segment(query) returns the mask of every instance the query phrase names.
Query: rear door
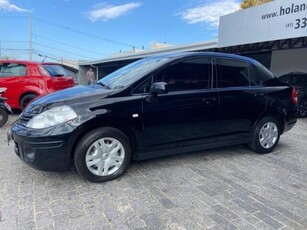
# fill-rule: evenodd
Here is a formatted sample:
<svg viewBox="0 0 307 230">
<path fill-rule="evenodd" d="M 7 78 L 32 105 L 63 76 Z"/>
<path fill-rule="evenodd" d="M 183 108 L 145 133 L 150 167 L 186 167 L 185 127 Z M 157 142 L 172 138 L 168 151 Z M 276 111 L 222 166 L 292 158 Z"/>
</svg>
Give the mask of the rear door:
<svg viewBox="0 0 307 230">
<path fill-rule="evenodd" d="M 233 138 L 239 140 L 248 138 L 254 123 L 266 109 L 267 97 L 266 89 L 262 84 L 261 79 L 255 70 L 255 68 L 252 63 L 247 62 L 240 60 L 236 60 L 225 58 L 217 58 L 216 60 L 217 80 L 215 86 L 219 90 L 220 108 L 220 124 L 219 128 L 223 130 L 224 137 Z"/>
</svg>

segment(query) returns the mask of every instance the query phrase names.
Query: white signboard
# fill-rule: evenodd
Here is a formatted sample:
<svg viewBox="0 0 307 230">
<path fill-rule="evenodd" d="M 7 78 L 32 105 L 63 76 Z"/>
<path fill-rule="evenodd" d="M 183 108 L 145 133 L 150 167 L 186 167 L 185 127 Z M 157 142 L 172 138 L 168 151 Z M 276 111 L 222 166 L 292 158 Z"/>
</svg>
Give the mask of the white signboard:
<svg viewBox="0 0 307 230">
<path fill-rule="evenodd" d="M 268 41 L 300 37 L 307 36 L 307 0 L 275 0 L 275 1 L 260 5 L 236 12 L 232 14 L 226 15 L 220 18 L 218 47 L 222 47 Z"/>
</svg>

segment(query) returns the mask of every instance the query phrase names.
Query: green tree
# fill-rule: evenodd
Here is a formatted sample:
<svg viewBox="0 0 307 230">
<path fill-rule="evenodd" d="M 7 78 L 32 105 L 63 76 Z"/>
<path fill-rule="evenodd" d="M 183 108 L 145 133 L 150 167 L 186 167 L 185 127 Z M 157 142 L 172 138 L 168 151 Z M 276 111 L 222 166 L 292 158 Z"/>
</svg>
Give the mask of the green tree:
<svg viewBox="0 0 307 230">
<path fill-rule="evenodd" d="M 250 8 L 251 7 L 265 3 L 273 1 L 274 0 L 243 0 L 241 4 L 240 5 L 242 9 Z"/>
</svg>

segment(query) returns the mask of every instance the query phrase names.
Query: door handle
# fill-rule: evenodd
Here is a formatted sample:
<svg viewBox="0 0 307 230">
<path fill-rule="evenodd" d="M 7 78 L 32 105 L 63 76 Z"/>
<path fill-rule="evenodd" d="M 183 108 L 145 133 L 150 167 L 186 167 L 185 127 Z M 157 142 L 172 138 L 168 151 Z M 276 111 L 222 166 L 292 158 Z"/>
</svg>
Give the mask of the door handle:
<svg viewBox="0 0 307 230">
<path fill-rule="evenodd" d="M 255 93 L 254 96 L 256 97 L 260 97 L 265 96 L 265 93 Z"/>
<path fill-rule="evenodd" d="M 208 105 L 215 103 L 216 99 L 217 98 L 203 98 L 202 101 L 203 102 Z"/>
</svg>

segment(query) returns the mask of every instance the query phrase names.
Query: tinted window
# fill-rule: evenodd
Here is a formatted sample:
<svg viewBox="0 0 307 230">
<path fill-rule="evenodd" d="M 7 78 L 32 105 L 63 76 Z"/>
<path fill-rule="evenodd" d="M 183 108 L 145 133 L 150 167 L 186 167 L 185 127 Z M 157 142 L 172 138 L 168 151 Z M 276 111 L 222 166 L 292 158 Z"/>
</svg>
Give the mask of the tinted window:
<svg viewBox="0 0 307 230">
<path fill-rule="evenodd" d="M 62 66 L 58 65 L 52 65 L 44 64 L 43 66 L 45 69 L 50 75 L 51 76 L 68 76 L 68 73 Z"/>
<path fill-rule="evenodd" d="M 217 65 L 218 83 L 218 87 L 233 87 L 242 86 L 259 85 L 260 81 L 257 77 L 257 75 L 253 67 L 249 64 L 245 62 L 235 60 L 225 59 L 217 59 Z"/>
<path fill-rule="evenodd" d="M 258 86 L 262 85 L 263 82 L 259 75 L 255 70 L 255 68 L 251 65 L 247 63 L 248 67 L 248 69 L 250 77 L 250 86 Z"/>
<path fill-rule="evenodd" d="M 289 83 L 292 85 L 302 86 L 306 86 L 307 84 L 307 75 L 303 76 L 305 75 L 294 75 L 293 77 L 292 75 L 291 81 Z"/>
<path fill-rule="evenodd" d="M 257 62 L 255 64 L 257 68 L 257 72 L 259 72 L 262 80 L 265 81 L 267 81 L 275 78 L 274 74 L 271 72 L 264 66 L 261 63 Z"/>
<path fill-rule="evenodd" d="M 164 69 L 153 75 L 148 79 L 139 87 L 133 93 L 148 93 L 151 84 L 155 82 L 164 82 L 168 83 L 168 87 L 169 91 L 191 90 L 196 89 L 205 89 L 210 88 L 210 82 L 212 74 L 212 60 L 209 58 L 196 58 L 194 59 L 186 60 L 174 63 Z"/>
<path fill-rule="evenodd" d="M 290 78 L 290 76 L 289 75 L 286 75 L 282 76 L 278 78 L 281 82 L 288 83 Z"/>
<path fill-rule="evenodd" d="M 20 76 L 25 76 L 27 73 L 27 69 L 25 65 L 13 63 L 3 63 L 5 64 L 0 64 L 0 77 Z"/>
</svg>

